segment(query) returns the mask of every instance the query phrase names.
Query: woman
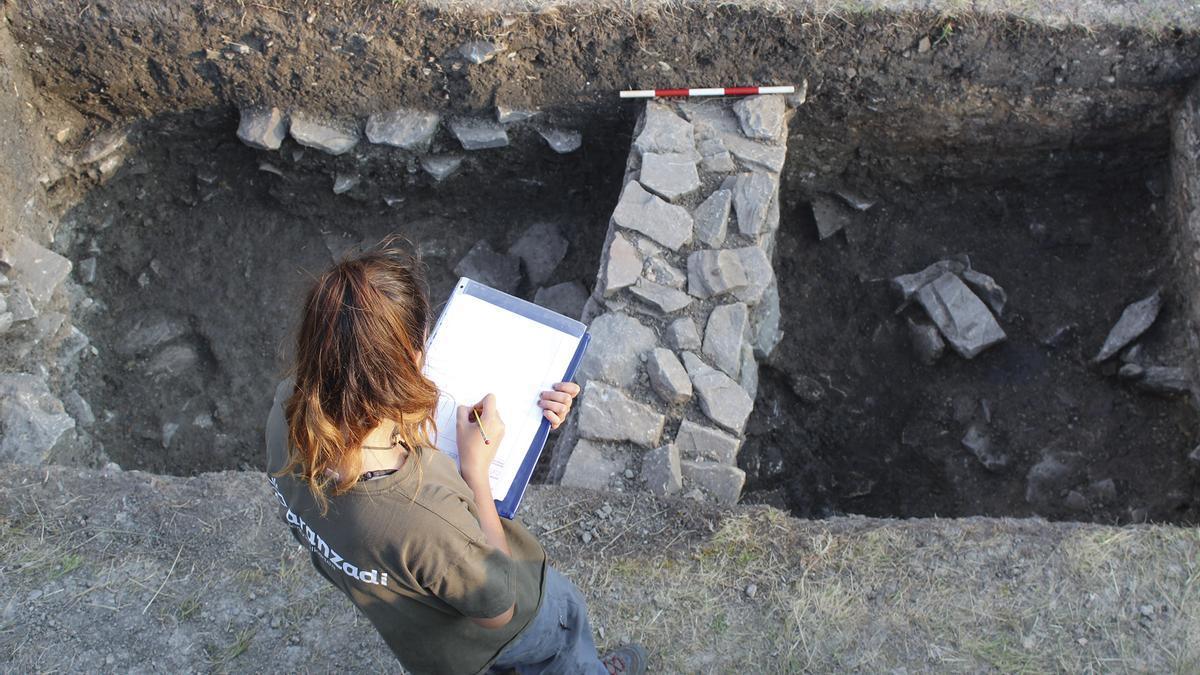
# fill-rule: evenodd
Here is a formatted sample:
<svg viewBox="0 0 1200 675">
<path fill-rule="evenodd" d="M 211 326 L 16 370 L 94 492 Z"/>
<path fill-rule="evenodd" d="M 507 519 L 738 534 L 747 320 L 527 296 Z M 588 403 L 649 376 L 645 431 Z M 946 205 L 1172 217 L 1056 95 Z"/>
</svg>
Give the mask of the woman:
<svg viewBox="0 0 1200 675">
<path fill-rule="evenodd" d="M 503 426 L 492 394 L 470 407 L 458 406 L 457 437 L 461 468 L 432 445 L 438 388 L 422 374 L 423 349 L 433 318 L 418 263 L 387 239 L 373 250 L 339 263 L 317 278 L 306 298 L 291 376 L 278 386 L 266 431 L 269 478 L 294 537 L 309 548 L 316 571 L 346 594 L 369 619 L 406 669 L 416 673 L 474 673 L 513 668 L 522 673 L 587 673 L 644 672 L 645 655 L 639 645 L 627 646 L 599 660 L 592 639 L 583 598 L 577 587 L 547 564 L 544 550 L 523 524 L 498 518 L 488 480 L 488 467 L 503 439 Z M 539 397 L 544 416 L 557 429 L 569 411 L 579 386 L 560 382 Z M 480 419 L 492 442 L 484 444 L 477 425 Z"/>
</svg>

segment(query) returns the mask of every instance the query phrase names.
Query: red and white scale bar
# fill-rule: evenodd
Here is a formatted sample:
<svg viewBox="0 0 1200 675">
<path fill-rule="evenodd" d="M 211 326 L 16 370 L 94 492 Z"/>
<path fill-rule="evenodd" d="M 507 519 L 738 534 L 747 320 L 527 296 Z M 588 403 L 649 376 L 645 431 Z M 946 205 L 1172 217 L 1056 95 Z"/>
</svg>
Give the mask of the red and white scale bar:
<svg viewBox="0 0 1200 675">
<path fill-rule="evenodd" d="M 686 97 L 739 96 L 745 96 L 763 94 L 790 94 L 795 92 L 795 86 L 781 86 L 741 87 L 709 88 L 667 89 L 632 90 L 620 91 L 620 98 Z"/>
</svg>

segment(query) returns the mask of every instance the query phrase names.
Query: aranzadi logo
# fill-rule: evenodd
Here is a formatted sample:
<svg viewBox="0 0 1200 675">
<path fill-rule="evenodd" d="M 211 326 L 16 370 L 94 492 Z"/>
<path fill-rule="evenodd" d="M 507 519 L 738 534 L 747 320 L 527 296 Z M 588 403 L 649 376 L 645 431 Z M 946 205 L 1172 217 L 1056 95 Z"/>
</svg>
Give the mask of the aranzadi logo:
<svg viewBox="0 0 1200 675">
<path fill-rule="evenodd" d="M 277 479 L 273 476 L 268 476 L 269 481 L 277 499 L 286 510 L 286 519 L 290 526 L 294 528 L 309 542 L 310 550 L 315 551 L 320 554 L 321 559 L 330 566 L 339 570 L 348 576 L 362 582 L 388 587 L 388 577 L 386 572 L 381 573 L 378 569 L 361 570 L 355 565 L 345 560 L 324 541 L 312 528 L 308 526 L 300 516 L 292 511 L 278 488 Z"/>
</svg>

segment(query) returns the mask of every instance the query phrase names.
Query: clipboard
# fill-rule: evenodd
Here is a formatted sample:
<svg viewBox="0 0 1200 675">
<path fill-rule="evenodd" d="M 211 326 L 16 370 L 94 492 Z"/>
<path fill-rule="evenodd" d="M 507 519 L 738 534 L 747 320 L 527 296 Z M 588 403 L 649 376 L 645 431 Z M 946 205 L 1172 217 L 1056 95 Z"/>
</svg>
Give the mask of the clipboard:
<svg viewBox="0 0 1200 675">
<path fill-rule="evenodd" d="M 573 377 L 590 341 L 590 335 L 585 324 L 535 304 L 508 294 L 463 276 L 458 280 L 431 333 L 426 348 L 426 373 L 447 397 L 439 377 L 450 378 L 449 388 L 464 389 L 463 380 L 474 376 L 471 372 L 463 373 L 464 367 L 458 367 L 452 377 L 448 372 L 455 367 L 453 356 L 469 346 L 464 340 L 474 343 L 476 330 L 468 339 L 462 335 L 465 331 L 461 316 L 454 319 L 460 322 L 445 329 L 448 335 L 441 343 L 437 342 L 452 312 L 485 312 L 513 330 L 527 330 L 547 341 L 560 336 L 565 340 L 551 361 L 562 364 L 573 339 L 578 341 L 561 376 L 554 370 L 554 381 L 570 381 Z M 512 520 L 518 509 L 550 432 L 550 421 L 541 416 L 536 430 L 518 465 L 504 498 L 495 500 L 499 516 Z M 485 343 L 498 353 L 489 354 L 489 362 L 499 368 L 512 367 L 505 360 L 503 340 L 498 348 L 495 342 Z M 439 423 L 439 447 L 446 443 L 444 424 Z M 522 416 L 522 435 L 528 435 L 530 418 Z M 467 404 L 450 396 L 446 405 Z M 478 331 L 480 343 L 487 339 L 487 331 Z M 512 473 L 513 467 L 505 462 L 503 471 Z M 507 450 L 503 453 L 511 459 L 514 453 Z M 451 453 L 457 461 L 457 445 Z M 444 410 L 439 402 L 439 419 Z M 531 391 L 530 395 L 536 397 L 538 391 Z M 510 442 L 507 429 L 505 443 Z M 505 401 L 499 401 L 503 412 Z M 446 340 L 459 340 L 451 344 Z M 454 434 L 452 425 L 448 433 Z"/>
</svg>

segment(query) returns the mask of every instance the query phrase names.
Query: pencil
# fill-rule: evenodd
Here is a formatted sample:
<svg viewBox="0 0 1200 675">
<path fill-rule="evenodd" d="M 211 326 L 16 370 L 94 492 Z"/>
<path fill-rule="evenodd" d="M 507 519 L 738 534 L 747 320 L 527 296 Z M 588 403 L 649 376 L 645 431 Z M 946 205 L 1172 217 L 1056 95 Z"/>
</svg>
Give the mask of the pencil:
<svg viewBox="0 0 1200 675">
<path fill-rule="evenodd" d="M 490 440 L 485 432 L 483 428 L 482 421 L 478 409 L 473 408 L 472 410 L 476 417 L 477 423 L 478 424 L 480 433 L 486 445 L 490 445 Z"/>
</svg>

